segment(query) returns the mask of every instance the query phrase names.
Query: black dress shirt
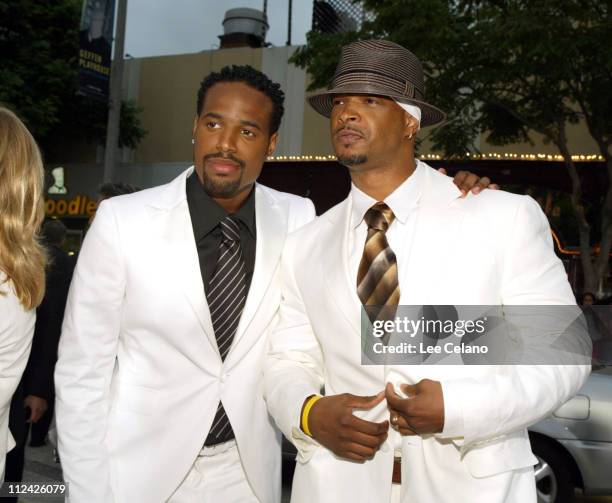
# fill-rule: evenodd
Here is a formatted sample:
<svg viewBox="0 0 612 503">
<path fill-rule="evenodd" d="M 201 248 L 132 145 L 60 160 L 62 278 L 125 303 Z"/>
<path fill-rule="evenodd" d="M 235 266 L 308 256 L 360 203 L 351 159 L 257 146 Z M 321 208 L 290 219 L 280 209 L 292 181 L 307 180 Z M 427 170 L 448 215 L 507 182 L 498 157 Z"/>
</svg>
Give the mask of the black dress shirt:
<svg viewBox="0 0 612 503">
<path fill-rule="evenodd" d="M 214 274 L 219 255 L 222 234 L 220 223 L 229 213 L 219 205 L 205 192 L 195 171 L 186 180 L 186 195 L 199 259 L 201 275 L 206 293 L 210 290 L 210 282 Z M 255 264 L 256 242 L 255 189 L 253 189 L 239 210 L 234 214 L 239 221 L 240 239 L 245 267 L 246 293 L 248 293 L 252 278 Z"/>
</svg>

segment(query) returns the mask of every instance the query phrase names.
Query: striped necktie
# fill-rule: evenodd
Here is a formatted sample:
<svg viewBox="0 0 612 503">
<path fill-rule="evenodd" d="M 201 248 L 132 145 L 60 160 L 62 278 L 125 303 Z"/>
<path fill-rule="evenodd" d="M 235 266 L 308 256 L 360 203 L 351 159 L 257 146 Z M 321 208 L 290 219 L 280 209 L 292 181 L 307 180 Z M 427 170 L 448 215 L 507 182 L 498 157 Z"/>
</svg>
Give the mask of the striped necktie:
<svg viewBox="0 0 612 503">
<path fill-rule="evenodd" d="M 213 327 L 218 347 L 222 360 L 227 356 L 236 332 L 244 306 L 246 298 L 245 266 L 240 243 L 239 225 L 237 220 L 233 215 L 229 215 L 220 222 L 222 237 L 219 257 L 214 274 L 211 280 L 207 298 Z M 234 437 L 230 422 L 221 402 L 220 402 L 210 431 L 204 445 L 212 445 L 230 440 Z"/>
<path fill-rule="evenodd" d="M 367 313 L 372 322 L 377 319 L 390 319 L 394 316 L 400 296 L 396 257 L 389 245 L 386 236 L 387 230 L 395 218 L 391 209 L 384 202 L 378 202 L 368 210 L 364 216 L 364 220 L 368 227 L 367 236 L 362 257 L 359 266 L 357 278 L 357 292 L 363 306 L 378 306 L 368 308 Z M 392 306 L 381 313 L 381 306 Z"/>
</svg>

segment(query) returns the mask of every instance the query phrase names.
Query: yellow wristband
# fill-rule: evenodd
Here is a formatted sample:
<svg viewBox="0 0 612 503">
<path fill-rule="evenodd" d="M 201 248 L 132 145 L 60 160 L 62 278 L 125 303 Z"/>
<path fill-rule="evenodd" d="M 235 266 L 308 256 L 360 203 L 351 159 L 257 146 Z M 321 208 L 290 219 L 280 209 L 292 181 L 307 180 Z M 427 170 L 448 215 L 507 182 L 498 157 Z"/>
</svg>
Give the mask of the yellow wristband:
<svg viewBox="0 0 612 503">
<path fill-rule="evenodd" d="M 312 407 L 318 400 L 323 397 L 319 395 L 314 395 L 310 397 L 304 406 L 301 420 L 303 432 L 312 437 L 309 427 L 308 420 L 309 414 Z"/>
</svg>

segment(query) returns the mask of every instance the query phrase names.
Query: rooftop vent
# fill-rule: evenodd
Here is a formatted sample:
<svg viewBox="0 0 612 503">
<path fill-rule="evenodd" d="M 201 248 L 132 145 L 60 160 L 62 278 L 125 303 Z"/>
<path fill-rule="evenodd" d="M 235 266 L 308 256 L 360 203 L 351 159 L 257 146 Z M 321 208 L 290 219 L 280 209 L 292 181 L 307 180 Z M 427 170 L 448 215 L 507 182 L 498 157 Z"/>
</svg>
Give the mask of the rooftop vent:
<svg viewBox="0 0 612 503">
<path fill-rule="evenodd" d="M 256 9 L 248 8 L 237 8 L 226 11 L 223 22 L 224 34 L 219 37 L 221 41 L 220 48 L 242 47 L 261 47 L 265 45 L 265 39 L 266 33 L 269 27 L 266 14 Z"/>
</svg>

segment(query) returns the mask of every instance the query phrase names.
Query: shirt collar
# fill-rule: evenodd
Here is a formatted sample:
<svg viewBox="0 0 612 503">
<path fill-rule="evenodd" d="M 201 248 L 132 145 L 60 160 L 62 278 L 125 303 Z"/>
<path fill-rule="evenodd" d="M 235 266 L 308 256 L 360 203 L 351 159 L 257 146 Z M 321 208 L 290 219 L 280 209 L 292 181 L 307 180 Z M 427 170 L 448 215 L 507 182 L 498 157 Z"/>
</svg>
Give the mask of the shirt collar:
<svg viewBox="0 0 612 503">
<path fill-rule="evenodd" d="M 414 172 L 387 197 L 384 201 L 392 210 L 397 220 L 404 224 L 407 220 L 411 212 L 417 205 L 420 198 L 421 192 L 424 169 L 421 165 L 420 161 L 416 160 L 416 168 Z M 351 197 L 351 214 L 350 218 L 351 228 L 355 229 L 360 225 L 367 210 L 378 202 L 378 201 L 357 188 L 354 184 L 351 184 L 350 199 Z"/>
<path fill-rule="evenodd" d="M 187 178 L 186 187 L 186 193 L 196 242 L 210 233 L 229 213 L 212 199 L 206 192 L 202 186 L 194 169 L 194 172 Z M 238 211 L 234 214 L 255 239 L 256 233 L 255 208 L 255 191 L 253 186 L 248 197 Z"/>
</svg>

